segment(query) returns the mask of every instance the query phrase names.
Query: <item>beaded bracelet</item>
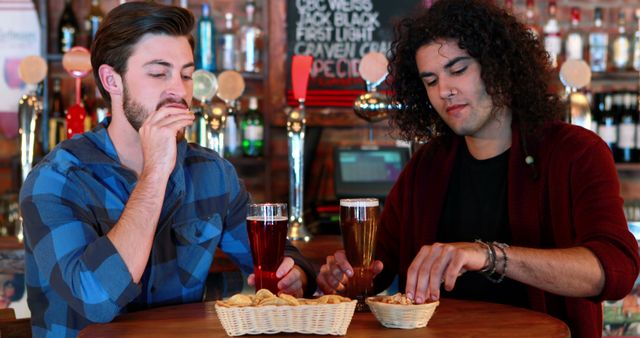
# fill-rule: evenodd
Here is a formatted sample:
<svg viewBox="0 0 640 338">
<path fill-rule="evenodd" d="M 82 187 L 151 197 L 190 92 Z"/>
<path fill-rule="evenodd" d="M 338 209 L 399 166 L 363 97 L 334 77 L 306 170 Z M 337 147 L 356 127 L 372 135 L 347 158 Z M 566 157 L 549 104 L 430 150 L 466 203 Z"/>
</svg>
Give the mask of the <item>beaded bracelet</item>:
<svg viewBox="0 0 640 338">
<path fill-rule="evenodd" d="M 492 242 L 492 246 L 499 248 L 503 255 L 503 270 L 499 278 L 497 279 L 490 279 L 491 281 L 495 283 L 499 283 L 503 281 L 507 273 L 508 263 L 508 256 L 506 252 L 506 248 L 510 247 L 508 245 L 504 243 Z"/>
<path fill-rule="evenodd" d="M 508 262 L 508 257 L 505 249 L 509 247 L 507 244 L 495 242 L 488 243 L 478 239 L 476 239 L 475 242 L 481 244 L 487 248 L 487 254 L 489 262 L 489 265 L 485 268 L 479 271 L 481 273 L 489 280 L 494 283 L 499 283 L 503 281 L 505 277 L 507 272 Z M 497 257 L 496 252 L 494 247 L 496 247 L 502 252 L 503 256 L 503 270 L 498 278 L 493 277 L 497 270 Z"/>
</svg>

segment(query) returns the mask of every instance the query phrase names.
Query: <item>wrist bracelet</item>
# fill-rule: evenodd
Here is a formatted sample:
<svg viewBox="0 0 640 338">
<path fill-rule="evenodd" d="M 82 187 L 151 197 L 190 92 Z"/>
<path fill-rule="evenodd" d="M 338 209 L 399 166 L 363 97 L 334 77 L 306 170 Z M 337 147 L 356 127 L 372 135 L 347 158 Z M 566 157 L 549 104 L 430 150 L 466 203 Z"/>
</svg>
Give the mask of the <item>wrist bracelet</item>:
<svg viewBox="0 0 640 338">
<path fill-rule="evenodd" d="M 510 247 L 507 244 L 503 243 L 495 242 L 495 241 L 492 243 L 494 247 L 495 246 L 502 252 L 503 256 L 503 270 L 500 276 L 497 280 L 493 281 L 496 283 L 500 283 L 505 277 L 507 273 L 508 263 L 508 256 L 506 252 L 506 248 Z"/>
<path fill-rule="evenodd" d="M 482 274 L 489 280 L 494 283 L 499 283 L 503 281 L 505 277 L 507 272 L 508 262 L 508 257 L 505 249 L 509 247 L 506 243 L 492 242 L 488 243 L 478 239 L 476 239 L 475 242 L 481 244 L 487 248 L 487 254 L 489 262 L 489 265 L 485 268 L 479 271 Z M 497 270 L 497 260 L 498 262 L 496 251 L 494 247 L 496 247 L 502 252 L 503 258 L 503 270 L 499 277 L 493 277 Z"/>
<path fill-rule="evenodd" d="M 487 257 L 488 265 L 483 269 L 478 271 L 481 273 L 485 275 L 485 276 L 489 275 L 489 276 L 496 272 L 496 258 L 495 251 L 490 244 L 483 241 L 479 239 L 476 239 L 475 242 L 487 248 Z"/>
</svg>

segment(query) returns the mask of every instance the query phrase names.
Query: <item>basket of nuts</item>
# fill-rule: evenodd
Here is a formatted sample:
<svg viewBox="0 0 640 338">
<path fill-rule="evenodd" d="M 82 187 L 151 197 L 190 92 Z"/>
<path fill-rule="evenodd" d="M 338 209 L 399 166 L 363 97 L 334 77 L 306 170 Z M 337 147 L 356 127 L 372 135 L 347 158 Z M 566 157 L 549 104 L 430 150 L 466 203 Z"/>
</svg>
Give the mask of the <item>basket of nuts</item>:
<svg viewBox="0 0 640 338">
<path fill-rule="evenodd" d="M 275 295 L 266 289 L 261 289 L 254 295 L 237 294 L 226 300 L 216 302 L 215 307 L 217 315 L 222 325 L 229 336 L 235 336 L 247 334 L 272 334 L 282 332 L 293 332 L 307 334 L 336 335 L 345 335 L 352 318 L 355 307 L 357 301 L 337 295 L 327 295 L 314 299 L 296 298 L 286 294 Z"/>
<path fill-rule="evenodd" d="M 416 328 L 425 327 L 434 313 L 439 303 L 438 301 L 421 304 L 415 304 L 404 295 L 398 293 L 392 296 L 378 296 L 366 298 L 366 302 L 376 318 L 383 326 L 391 328 L 411 329 Z"/>
</svg>

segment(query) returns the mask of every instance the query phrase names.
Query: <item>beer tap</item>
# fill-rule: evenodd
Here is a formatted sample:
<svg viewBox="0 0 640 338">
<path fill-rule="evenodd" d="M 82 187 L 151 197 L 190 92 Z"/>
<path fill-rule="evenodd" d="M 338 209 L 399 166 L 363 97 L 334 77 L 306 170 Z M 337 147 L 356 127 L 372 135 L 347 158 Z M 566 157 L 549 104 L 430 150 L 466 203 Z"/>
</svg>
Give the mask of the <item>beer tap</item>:
<svg viewBox="0 0 640 338">
<path fill-rule="evenodd" d="M 592 115 L 590 109 L 589 102 L 586 96 L 578 90 L 589 84 L 591 80 L 591 70 L 589 66 L 585 61 L 576 59 L 571 59 L 564 62 L 560 70 L 559 75 L 561 81 L 565 87 L 566 100 L 569 104 L 567 109 L 566 118 L 566 122 L 572 124 L 581 126 L 587 129 L 593 129 L 592 122 Z"/>
<path fill-rule="evenodd" d="M 82 78 L 86 77 L 92 68 L 91 64 L 89 51 L 83 47 L 76 46 L 72 48 L 66 53 L 64 54 L 62 62 L 64 68 L 71 76 L 75 78 L 75 93 L 76 103 L 67 109 L 67 139 L 71 139 L 74 135 L 83 133 L 85 129 L 84 121 L 87 115 L 87 113 L 81 101 L 81 84 Z"/>
<path fill-rule="evenodd" d="M 309 75 L 313 60 L 311 56 L 294 55 L 292 59 L 292 83 L 294 96 L 298 101 L 298 107 L 291 110 L 287 116 L 287 127 L 290 181 L 289 198 L 290 211 L 289 216 L 290 225 L 287 237 L 291 240 L 300 240 L 309 241 L 311 237 L 304 225 L 303 215 L 304 155 L 304 144 L 306 124 L 305 108 L 304 103 L 306 96 Z"/>
<path fill-rule="evenodd" d="M 22 96 L 19 102 L 18 113 L 19 124 L 20 144 L 21 181 L 23 184 L 33 166 L 36 140 L 35 135 L 38 116 L 42 113 L 43 105 L 42 99 L 35 90 L 35 86 L 45 78 L 47 73 L 47 65 L 45 60 L 39 56 L 26 56 L 20 63 L 18 70 L 19 76 L 23 82 L 29 86 L 34 88 L 30 89 L 29 93 Z M 23 241 L 22 217 L 18 216 L 16 227 L 16 235 L 19 241 Z"/>
<path fill-rule="evenodd" d="M 211 104 L 211 100 L 215 95 L 218 89 L 218 81 L 214 74 L 206 70 L 199 69 L 192 74 L 193 88 L 193 97 L 199 101 L 198 107 L 192 107 L 192 111 L 195 115 L 194 124 L 186 128 L 185 134 L 188 141 L 196 143 L 201 146 L 213 149 L 217 144 L 213 127 L 218 127 L 219 123 L 212 126 L 210 122 L 213 108 Z"/>
<path fill-rule="evenodd" d="M 35 128 L 38 117 L 42 112 L 43 106 L 42 98 L 37 95 L 35 86 L 43 80 L 46 76 L 48 67 L 45 60 L 39 56 L 28 56 L 21 60 L 18 70 L 20 79 L 32 88 L 30 90 L 28 94 L 23 95 L 19 102 L 18 115 L 19 123 L 20 145 L 20 160 L 22 173 L 21 174 L 22 182 L 24 182 L 33 165 L 35 149 Z"/>
<path fill-rule="evenodd" d="M 388 74 L 387 66 L 388 61 L 385 55 L 379 52 L 370 52 L 363 57 L 359 66 L 359 72 L 361 76 L 366 82 L 367 92 L 359 96 L 355 101 L 353 106 L 355 114 L 369 123 L 369 142 L 373 144 L 373 123 L 381 121 L 387 118 L 390 111 L 400 108 L 398 104 L 391 101 L 388 96 L 377 91 L 377 86 L 385 80 Z"/>
<path fill-rule="evenodd" d="M 216 95 L 225 102 L 225 111 L 213 108 L 209 117 L 209 125 L 212 131 L 211 140 L 211 145 L 213 150 L 217 151 L 220 156 L 224 158 L 224 132 L 226 125 L 227 116 L 231 113 L 236 113 L 235 102 L 242 94 L 245 88 L 245 83 L 241 74 L 235 71 L 227 70 L 218 75 L 218 90 Z"/>
</svg>

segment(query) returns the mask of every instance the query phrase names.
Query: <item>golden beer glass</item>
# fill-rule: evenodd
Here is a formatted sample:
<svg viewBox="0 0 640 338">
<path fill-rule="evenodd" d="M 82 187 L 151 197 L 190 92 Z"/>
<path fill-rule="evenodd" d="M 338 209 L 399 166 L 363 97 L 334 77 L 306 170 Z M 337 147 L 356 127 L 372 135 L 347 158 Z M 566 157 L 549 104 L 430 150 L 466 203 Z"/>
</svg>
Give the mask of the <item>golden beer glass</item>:
<svg viewBox="0 0 640 338">
<path fill-rule="evenodd" d="M 373 288 L 373 277 L 372 264 L 375 247 L 379 213 L 379 201 L 375 198 L 363 198 L 359 199 L 340 199 L 340 225 L 346 256 L 353 269 L 354 273 L 345 286 L 345 295 L 350 298 L 358 300 L 356 311 L 364 311 L 368 310 L 365 300 L 368 294 Z"/>
</svg>

